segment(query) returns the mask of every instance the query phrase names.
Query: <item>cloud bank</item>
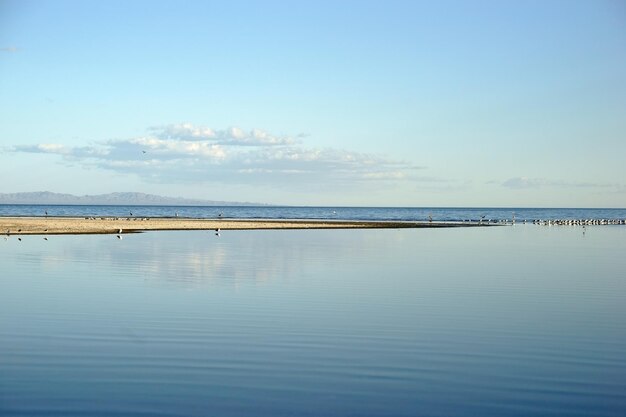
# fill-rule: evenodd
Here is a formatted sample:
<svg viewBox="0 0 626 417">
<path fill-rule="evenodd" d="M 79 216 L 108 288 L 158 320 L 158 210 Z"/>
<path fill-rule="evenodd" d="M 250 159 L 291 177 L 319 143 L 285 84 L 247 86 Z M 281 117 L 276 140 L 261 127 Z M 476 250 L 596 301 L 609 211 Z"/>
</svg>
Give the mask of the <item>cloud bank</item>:
<svg viewBox="0 0 626 417">
<path fill-rule="evenodd" d="M 378 184 L 410 180 L 416 178 L 413 173 L 420 167 L 408 162 L 390 159 L 384 156 L 330 148 L 323 149 L 307 147 L 302 142 L 304 135 L 291 136 L 274 134 L 258 129 L 246 130 L 235 127 L 220 130 L 184 123 L 149 128 L 146 136 L 100 142 L 90 146 L 75 147 L 52 143 L 10 147 L 11 152 L 20 152 L 59 155 L 68 163 L 114 171 L 118 173 L 137 175 L 147 181 L 167 183 L 213 183 L 281 186 L 304 185 L 321 188 Z"/>
</svg>

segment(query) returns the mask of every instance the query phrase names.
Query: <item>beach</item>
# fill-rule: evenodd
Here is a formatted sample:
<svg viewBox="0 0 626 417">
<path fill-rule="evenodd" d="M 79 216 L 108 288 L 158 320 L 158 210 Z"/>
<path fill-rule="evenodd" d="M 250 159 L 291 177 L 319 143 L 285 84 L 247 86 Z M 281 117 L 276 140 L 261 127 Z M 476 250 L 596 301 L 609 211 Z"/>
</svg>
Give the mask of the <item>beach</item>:
<svg viewBox="0 0 626 417">
<path fill-rule="evenodd" d="M 337 229 L 374 228 L 378 229 L 409 228 L 426 228 L 472 226 L 488 226 L 484 224 L 465 222 L 432 222 L 364 221 L 296 220 L 261 220 L 239 219 L 211 219 L 130 217 L 0 217 L 0 233 L 14 235 L 65 234 L 110 234 L 125 233 L 165 230 L 212 230 L 216 229 L 229 230 L 280 229 Z"/>
</svg>

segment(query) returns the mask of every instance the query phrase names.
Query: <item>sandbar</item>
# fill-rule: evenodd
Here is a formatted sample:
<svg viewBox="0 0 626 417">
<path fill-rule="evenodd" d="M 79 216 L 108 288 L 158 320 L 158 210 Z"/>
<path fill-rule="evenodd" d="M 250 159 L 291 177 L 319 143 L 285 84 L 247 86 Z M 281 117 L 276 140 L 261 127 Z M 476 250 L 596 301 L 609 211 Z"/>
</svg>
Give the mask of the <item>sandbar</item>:
<svg viewBox="0 0 626 417">
<path fill-rule="evenodd" d="M 222 219 L 177 218 L 151 217 L 37 217 L 0 217 L 0 233 L 5 235 L 82 234 L 112 234 L 125 233 L 134 233 L 148 231 L 179 230 L 243 230 L 266 229 L 336 229 L 375 228 L 379 229 L 408 228 L 429 228 L 475 226 L 483 226 L 488 225 L 474 222 L 456 222 L 376 221 L 312 220 L 305 219 L 299 220 Z"/>
</svg>

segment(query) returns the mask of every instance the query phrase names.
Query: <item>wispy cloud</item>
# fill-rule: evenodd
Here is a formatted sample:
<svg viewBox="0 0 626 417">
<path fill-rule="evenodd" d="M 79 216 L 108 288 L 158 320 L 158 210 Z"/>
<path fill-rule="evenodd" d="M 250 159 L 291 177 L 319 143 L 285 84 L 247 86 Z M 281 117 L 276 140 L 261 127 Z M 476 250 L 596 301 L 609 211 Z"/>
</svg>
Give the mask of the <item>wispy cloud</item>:
<svg viewBox="0 0 626 417">
<path fill-rule="evenodd" d="M 13 53 L 18 51 L 18 48 L 13 46 L 9 46 L 7 47 L 0 47 L 0 52 Z"/>
<path fill-rule="evenodd" d="M 508 179 L 501 183 L 502 186 L 514 189 L 525 189 L 549 187 L 558 188 L 604 188 L 619 187 L 619 184 L 609 183 L 577 182 L 558 180 L 552 180 L 544 178 L 514 177 Z"/>
<path fill-rule="evenodd" d="M 74 147 L 51 143 L 12 147 L 9 151 L 60 155 L 68 163 L 111 170 L 120 173 L 137 175 L 148 181 L 170 183 L 195 183 L 216 182 L 256 185 L 289 186 L 298 184 L 313 187 L 374 184 L 384 185 L 390 182 L 411 181 L 416 180 L 415 171 L 421 168 L 409 162 L 392 159 L 381 155 L 329 148 L 324 149 L 308 147 L 301 143 L 303 134 L 295 137 L 274 135 L 258 129 L 246 130 L 234 127 L 220 130 L 186 124 L 178 124 L 149 129 L 148 136 L 100 142 L 90 146 Z"/>
</svg>

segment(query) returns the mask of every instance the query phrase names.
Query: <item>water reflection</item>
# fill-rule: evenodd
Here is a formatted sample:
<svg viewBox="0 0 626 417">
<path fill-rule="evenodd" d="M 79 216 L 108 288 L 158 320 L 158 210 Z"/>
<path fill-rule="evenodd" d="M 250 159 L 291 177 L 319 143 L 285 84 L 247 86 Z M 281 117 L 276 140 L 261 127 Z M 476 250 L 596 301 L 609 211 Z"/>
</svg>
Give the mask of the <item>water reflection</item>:
<svg viewBox="0 0 626 417">
<path fill-rule="evenodd" d="M 40 239 L 4 242 L 0 249 L 0 415 L 116 415 L 402 415 L 619 415 L 626 406 L 626 359 L 625 268 L 626 228 L 593 228 L 583 237 L 578 230 L 519 226 L 482 229 L 406 230 L 225 231 L 219 238 L 208 232 L 163 232 L 128 235 L 120 242 L 113 236 L 55 236 L 47 242 Z"/>
</svg>

